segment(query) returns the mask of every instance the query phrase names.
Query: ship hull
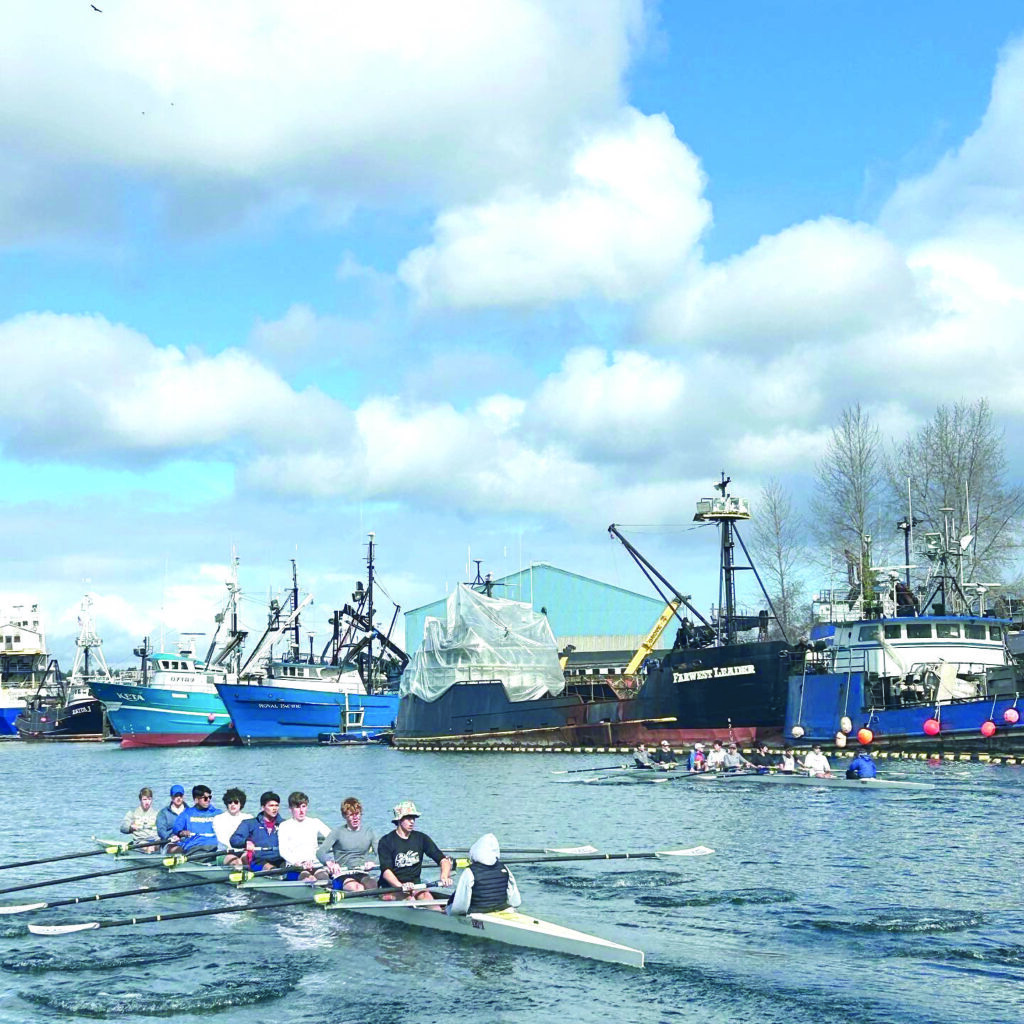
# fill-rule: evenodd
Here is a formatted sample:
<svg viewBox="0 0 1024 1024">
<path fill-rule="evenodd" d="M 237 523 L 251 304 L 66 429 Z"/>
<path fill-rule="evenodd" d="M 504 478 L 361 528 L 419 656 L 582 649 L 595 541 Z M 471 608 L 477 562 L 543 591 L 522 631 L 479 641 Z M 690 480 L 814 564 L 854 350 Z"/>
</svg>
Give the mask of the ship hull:
<svg viewBox="0 0 1024 1024">
<path fill-rule="evenodd" d="M 679 648 L 647 672 L 636 695 L 618 700 L 609 691 L 604 699 L 589 700 L 577 692 L 527 701 L 510 702 L 501 683 L 457 683 L 432 703 L 410 694 L 401 698 L 395 735 L 396 746 L 435 744 L 446 746 L 617 746 L 665 740 L 677 745 L 723 740 L 776 742 L 781 738 L 786 702 L 786 683 L 790 667 L 785 644 L 778 642 L 738 644 L 712 648 Z"/>
<path fill-rule="evenodd" d="M 1024 695 L 986 696 L 940 703 L 918 703 L 900 707 L 882 708 L 872 707 L 864 700 L 865 682 L 864 673 L 842 673 L 794 675 L 790 679 L 785 735 L 792 738 L 794 729 L 803 730 L 797 738 L 800 743 L 834 743 L 845 716 L 852 722 L 851 746 L 857 745 L 853 738 L 861 728 L 871 729 L 873 746 L 885 749 L 938 753 L 959 751 L 971 753 L 1024 751 Z M 924 722 L 936 718 L 941 725 L 935 736 L 924 733 Z M 987 722 L 995 723 L 995 733 L 988 737 L 982 735 L 981 728 Z M 1017 713 L 1018 723 L 1007 722 L 1006 711 Z"/>
<path fill-rule="evenodd" d="M 364 740 L 372 740 L 390 731 L 394 725 L 398 709 L 398 696 L 390 694 L 364 695 L 276 685 L 217 684 L 217 690 L 231 717 L 240 740 L 244 745 L 285 744 L 318 744 L 320 734 L 329 733 Z"/>
<path fill-rule="evenodd" d="M 111 725 L 120 734 L 122 748 L 165 746 L 229 745 L 237 741 L 237 736 L 226 708 L 216 692 L 178 691 L 148 686 L 122 685 L 111 683 L 94 683 L 89 685 L 93 694 L 105 705 Z"/>
<path fill-rule="evenodd" d="M 105 725 L 103 705 L 95 698 L 70 704 L 64 707 L 47 706 L 26 708 L 16 719 L 15 726 L 17 733 L 22 740 L 32 742 L 70 742 L 103 741 L 108 735 Z"/>
</svg>

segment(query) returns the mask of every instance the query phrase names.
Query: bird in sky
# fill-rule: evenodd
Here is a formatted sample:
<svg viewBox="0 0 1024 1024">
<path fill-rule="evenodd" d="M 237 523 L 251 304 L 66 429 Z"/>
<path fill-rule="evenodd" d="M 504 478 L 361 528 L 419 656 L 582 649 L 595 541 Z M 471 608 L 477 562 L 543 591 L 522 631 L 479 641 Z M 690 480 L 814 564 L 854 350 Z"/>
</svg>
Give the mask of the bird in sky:
<svg viewBox="0 0 1024 1024">
<path fill-rule="evenodd" d="M 101 9 L 97 7 L 93 4 L 90 4 L 91 8 L 98 13 L 103 13 Z"/>
</svg>

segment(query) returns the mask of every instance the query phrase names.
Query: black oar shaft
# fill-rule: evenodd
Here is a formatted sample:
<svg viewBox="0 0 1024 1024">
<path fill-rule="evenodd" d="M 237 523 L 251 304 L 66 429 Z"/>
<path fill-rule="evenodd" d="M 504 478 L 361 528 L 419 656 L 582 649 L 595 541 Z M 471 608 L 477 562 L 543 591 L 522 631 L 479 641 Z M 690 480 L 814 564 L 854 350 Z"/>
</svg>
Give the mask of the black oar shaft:
<svg viewBox="0 0 1024 1024">
<path fill-rule="evenodd" d="M 226 879 L 218 877 L 194 882 L 188 882 L 165 886 L 142 886 L 135 889 L 85 896 L 68 898 L 47 903 L 47 908 L 53 908 L 68 905 L 146 894 L 159 893 L 182 889 L 189 889 L 214 884 L 222 884 Z"/>
<path fill-rule="evenodd" d="M 92 849 L 88 851 L 65 854 L 56 856 L 36 859 L 0 865 L 0 870 L 4 870 L 12 868 L 32 866 L 79 858 L 82 858 L 105 854 L 109 851 L 106 847 L 101 849 Z M 128 844 L 123 848 L 127 849 L 134 844 Z"/>
<path fill-rule="evenodd" d="M 98 872 L 94 872 L 72 876 L 66 876 L 0 889 L 0 894 L 7 894 L 32 889 L 73 882 L 142 870 L 149 867 L 161 867 L 161 861 L 157 859 L 154 865 L 136 865 L 131 867 L 112 869 Z"/>
<path fill-rule="evenodd" d="M 97 927 L 102 928 L 115 927 L 192 918 L 265 909 L 286 909 L 305 905 L 301 903 L 289 902 L 279 903 L 261 903 L 208 909 L 128 918 L 118 920 L 97 922 Z"/>
</svg>

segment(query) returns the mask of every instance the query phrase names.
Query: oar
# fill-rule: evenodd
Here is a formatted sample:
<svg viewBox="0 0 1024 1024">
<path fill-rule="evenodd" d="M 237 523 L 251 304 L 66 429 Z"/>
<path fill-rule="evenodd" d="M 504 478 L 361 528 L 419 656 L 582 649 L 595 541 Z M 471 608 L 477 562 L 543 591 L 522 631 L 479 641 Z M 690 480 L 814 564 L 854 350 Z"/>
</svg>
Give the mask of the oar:
<svg viewBox="0 0 1024 1024">
<path fill-rule="evenodd" d="M 576 855 L 559 855 L 541 856 L 523 859 L 502 859 L 503 864 L 551 863 L 573 861 L 610 860 L 647 859 L 672 860 L 676 858 L 708 855 L 714 853 L 713 849 L 703 846 L 699 846 L 691 848 L 672 850 L 623 853 L 603 853 Z M 470 866 L 469 860 L 458 859 L 457 866 L 463 868 Z"/>
<path fill-rule="evenodd" d="M 0 895 L 23 891 L 31 889 L 127 873 L 159 867 L 170 867 L 185 863 L 189 858 L 175 856 L 159 858 L 154 856 L 153 863 L 137 864 L 129 867 L 117 868 L 71 876 L 66 876 L 0 889 Z M 191 860 L 197 863 L 216 854 L 205 854 Z"/>
<path fill-rule="evenodd" d="M 145 894 L 160 893 L 180 889 L 189 889 L 214 884 L 222 884 L 226 879 L 218 877 L 194 882 L 188 882 L 166 886 L 143 886 L 133 889 L 100 894 L 67 898 L 48 902 L 38 902 L 22 905 L 0 907 L 0 915 L 13 915 L 41 909 L 53 908 L 81 903 L 99 901 Z M 233 873 L 226 881 L 236 883 L 259 877 L 265 877 L 286 872 L 289 868 L 284 867 L 262 872 L 243 870 Z"/>
<path fill-rule="evenodd" d="M 45 925 L 27 924 L 29 933 L 41 935 L 60 935 L 98 929 L 194 918 L 221 914 L 270 909 L 290 909 L 308 905 L 303 902 L 284 901 L 271 903 L 262 903 L 147 916 L 65 925 Z M 312 902 L 319 905 L 325 905 L 359 897 L 368 897 L 391 892 L 398 893 L 403 890 L 390 887 L 350 892 L 339 890 L 324 890 L 313 893 Z"/>
<path fill-rule="evenodd" d="M 583 773 L 587 772 L 612 771 L 622 769 L 632 770 L 635 767 L 627 764 L 618 764 L 620 765 L 609 766 L 598 768 L 589 768 L 565 770 L 552 770 L 551 774 L 559 775 Z"/>
<path fill-rule="evenodd" d="M 91 849 L 87 851 L 63 854 L 54 856 L 0 865 L 0 870 L 45 864 L 60 861 L 128 851 L 138 846 L 159 845 L 146 842 L 133 842 L 111 844 L 98 849 Z"/>
<path fill-rule="evenodd" d="M 574 847 L 521 848 L 511 848 L 501 847 L 502 853 L 518 855 L 525 854 L 589 854 L 598 852 L 596 847 L 589 845 Z M 471 846 L 464 845 L 448 848 L 454 853 L 468 853 Z"/>
</svg>

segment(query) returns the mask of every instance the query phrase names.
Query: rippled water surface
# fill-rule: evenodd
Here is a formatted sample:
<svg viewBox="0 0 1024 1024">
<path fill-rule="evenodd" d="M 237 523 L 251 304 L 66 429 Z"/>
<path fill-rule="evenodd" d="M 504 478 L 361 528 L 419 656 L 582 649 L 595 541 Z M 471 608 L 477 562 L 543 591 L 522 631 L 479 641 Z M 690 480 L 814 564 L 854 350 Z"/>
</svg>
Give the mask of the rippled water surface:
<svg viewBox="0 0 1024 1024">
<path fill-rule="evenodd" d="M 220 886 L 0 917 L 0 1022 L 97 1020 L 192 1022 L 199 1015 L 222 1022 L 434 1022 L 711 1022 L 1019 1024 L 1024 1018 L 1024 925 L 1021 921 L 1019 831 L 1024 805 L 1024 768 L 895 762 L 888 776 L 935 783 L 934 791 L 874 792 L 678 781 L 662 785 L 587 785 L 551 775 L 551 769 L 599 765 L 603 761 L 551 755 L 416 754 L 373 748 L 234 749 L 122 751 L 113 746 L 37 746 L 0 744 L 0 771 L 7 814 L 0 832 L 0 863 L 87 848 L 92 834 L 111 835 L 142 784 L 166 795 L 172 783 L 208 783 L 218 797 L 229 785 L 241 785 L 255 810 L 262 789 L 308 792 L 313 812 L 334 825 L 342 797 L 359 795 L 369 824 L 385 832 L 393 803 L 413 798 L 423 815 L 419 824 L 443 846 L 466 846 L 482 832 L 494 830 L 505 846 L 592 844 L 604 851 L 636 851 L 710 845 L 715 855 L 665 862 L 560 863 L 516 867 L 525 907 L 536 915 L 645 949 L 649 964 L 644 971 L 464 940 L 309 906 L 132 926 L 47 938 L 25 934 L 25 922 L 67 923 L 231 905 L 249 898 Z M 2 895 L 0 903 L 19 903 L 131 888 L 141 876 L 130 874 Z M 0 872 L 0 887 L 103 869 L 105 856 Z"/>
</svg>

